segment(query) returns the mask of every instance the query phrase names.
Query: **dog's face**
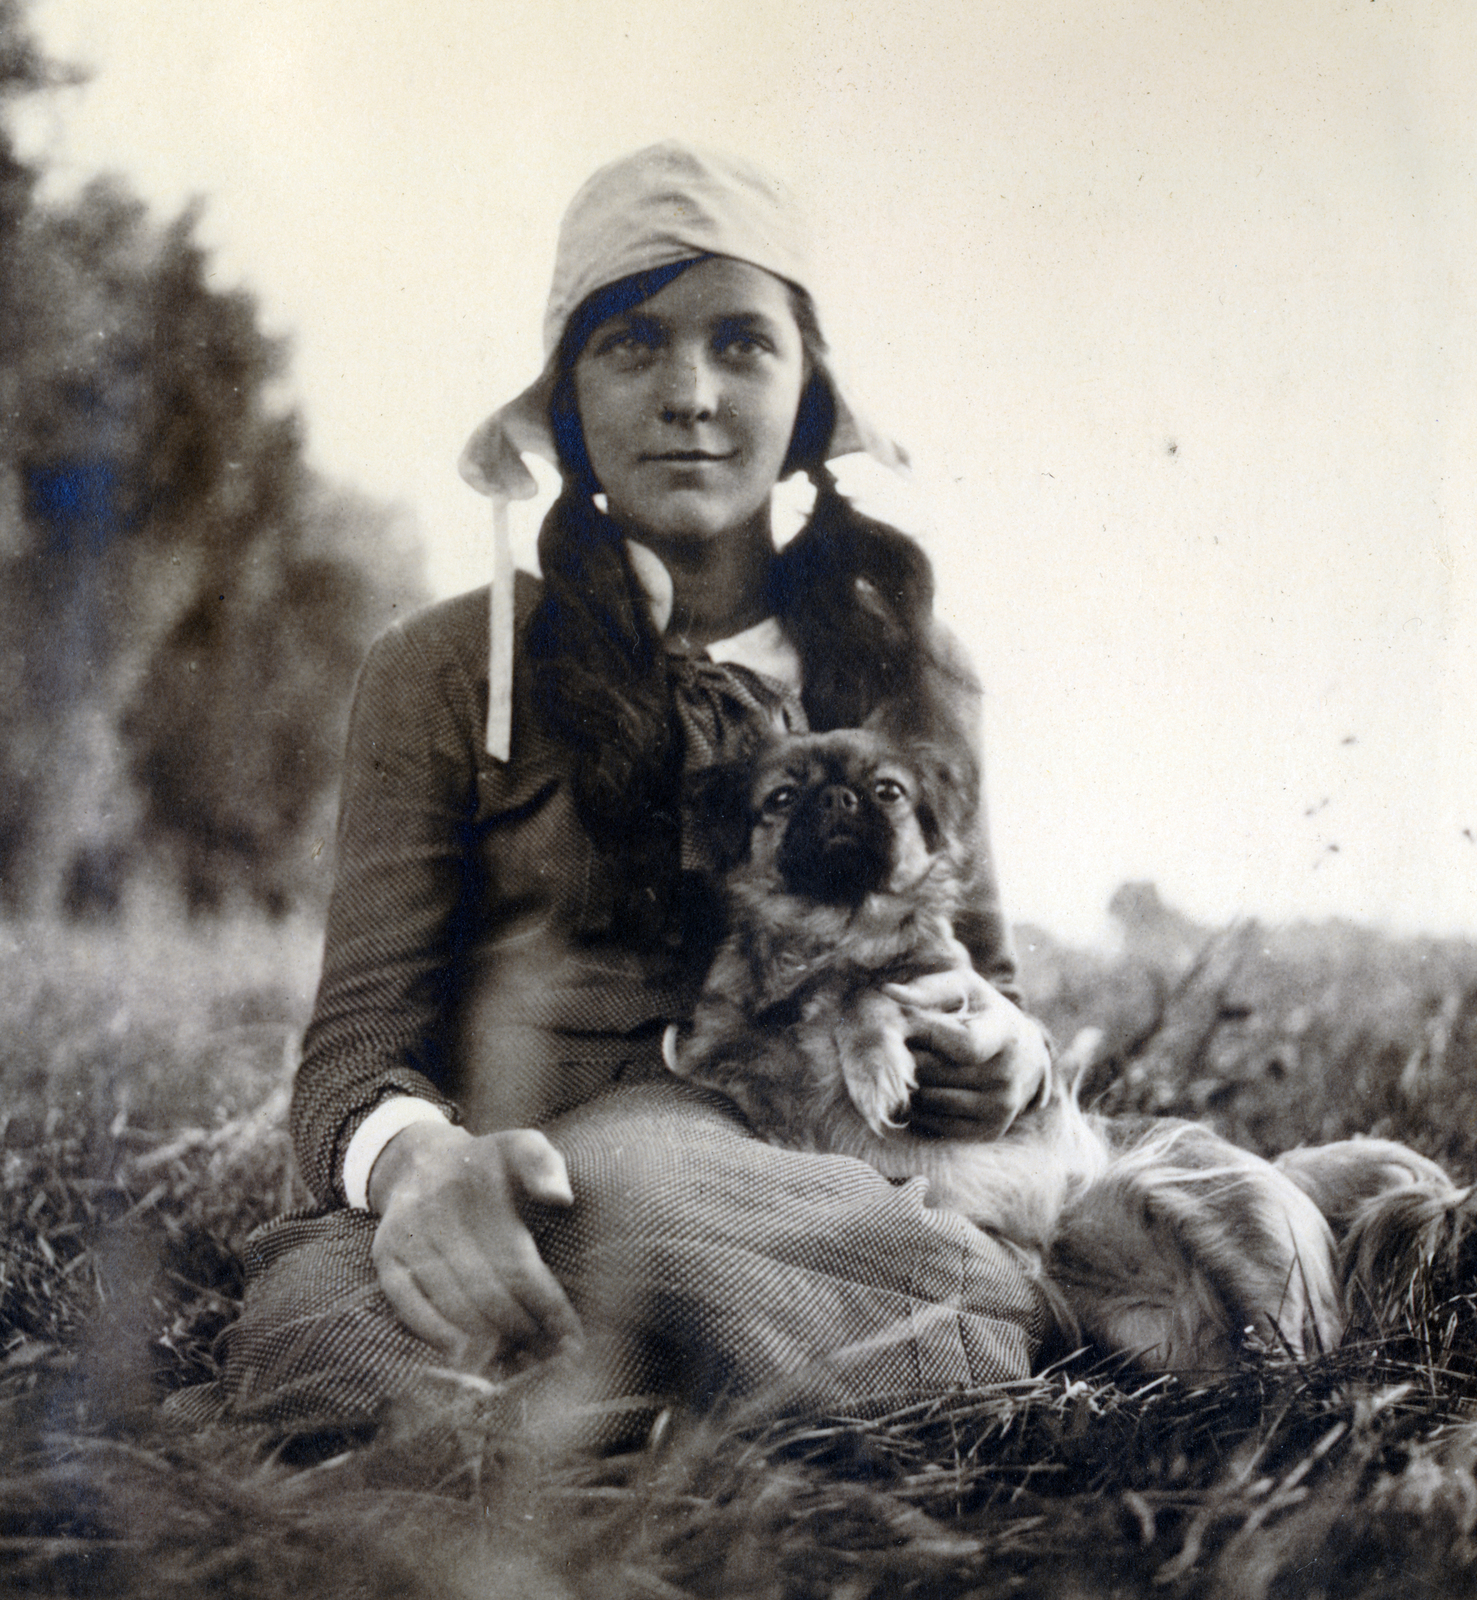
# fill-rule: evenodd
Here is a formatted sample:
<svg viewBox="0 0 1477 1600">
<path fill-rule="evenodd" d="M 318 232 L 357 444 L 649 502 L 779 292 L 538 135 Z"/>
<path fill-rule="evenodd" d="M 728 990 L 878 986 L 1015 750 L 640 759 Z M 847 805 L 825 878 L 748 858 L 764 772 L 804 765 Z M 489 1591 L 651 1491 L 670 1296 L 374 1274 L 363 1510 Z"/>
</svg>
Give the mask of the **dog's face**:
<svg viewBox="0 0 1477 1600">
<path fill-rule="evenodd" d="M 923 789 L 918 775 L 868 734 L 850 732 L 789 741 L 758 764 L 749 792 L 750 858 L 755 867 L 772 870 L 786 893 L 824 903 L 857 904 L 870 892 L 908 887 L 926 872 L 932 854 L 918 812 Z"/>
<path fill-rule="evenodd" d="M 856 906 L 873 892 L 904 893 L 923 879 L 938 858 L 953 851 L 966 805 L 961 783 L 947 760 L 932 752 L 906 750 L 871 729 L 849 729 L 820 734 L 776 738 L 762 747 L 742 783 L 732 774 L 710 778 L 705 813 L 723 866 L 743 866 L 744 876 L 782 894 L 829 905 Z"/>
<path fill-rule="evenodd" d="M 766 1137 L 801 1148 L 851 1150 L 863 1134 L 873 1142 L 897 1125 L 916 1081 L 903 1012 L 878 986 L 969 962 L 951 929 L 969 859 L 964 824 L 972 814 L 966 766 L 956 765 L 934 747 L 895 739 L 874 728 L 771 738 L 747 764 L 708 769 L 694 780 L 696 819 L 724 883 L 728 928 L 708 974 L 690 1029 L 675 1030 L 664 1053 L 672 1071 L 728 1095 Z"/>
</svg>

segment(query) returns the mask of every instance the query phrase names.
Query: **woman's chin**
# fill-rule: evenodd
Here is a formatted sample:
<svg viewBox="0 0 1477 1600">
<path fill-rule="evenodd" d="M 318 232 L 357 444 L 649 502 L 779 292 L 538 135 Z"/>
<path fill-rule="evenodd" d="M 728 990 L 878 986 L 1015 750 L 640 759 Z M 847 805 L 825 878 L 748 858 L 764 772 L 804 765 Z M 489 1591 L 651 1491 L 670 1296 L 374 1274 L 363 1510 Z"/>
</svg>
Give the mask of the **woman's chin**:
<svg viewBox="0 0 1477 1600">
<path fill-rule="evenodd" d="M 660 553 L 665 549 L 692 549 L 751 536 L 757 529 L 767 536 L 770 526 L 768 498 L 759 506 L 740 508 L 695 497 L 682 496 L 660 505 L 640 507 L 634 512 L 613 504 L 609 513 L 631 537 Z"/>
</svg>

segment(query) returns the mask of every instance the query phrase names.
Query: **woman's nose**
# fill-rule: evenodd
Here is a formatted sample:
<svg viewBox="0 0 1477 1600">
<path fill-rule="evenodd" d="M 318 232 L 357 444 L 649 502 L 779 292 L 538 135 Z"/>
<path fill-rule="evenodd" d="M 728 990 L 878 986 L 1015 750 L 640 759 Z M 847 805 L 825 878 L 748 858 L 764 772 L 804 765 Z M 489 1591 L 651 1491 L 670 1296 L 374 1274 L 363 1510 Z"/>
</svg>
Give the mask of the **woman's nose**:
<svg viewBox="0 0 1477 1600">
<path fill-rule="evenodd" d="M 668 369 L 661 401 L 661 413 L 664 421 L 687 423 L 710 420 L 718 411 L 718 396 L 716 379 L 709 363 L 700 356 L 674 354 Z"/>
</svg>

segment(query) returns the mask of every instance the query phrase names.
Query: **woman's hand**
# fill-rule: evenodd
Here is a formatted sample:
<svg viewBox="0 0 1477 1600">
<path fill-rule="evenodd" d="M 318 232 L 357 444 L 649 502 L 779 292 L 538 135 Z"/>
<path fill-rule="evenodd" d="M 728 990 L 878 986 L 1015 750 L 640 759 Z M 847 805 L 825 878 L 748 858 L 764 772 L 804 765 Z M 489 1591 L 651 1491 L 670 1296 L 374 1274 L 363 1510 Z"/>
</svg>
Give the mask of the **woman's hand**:
<svg viewBox="0 0 1477 1600">
<path fill-rule="evenodd" d="M 970 968 L 959 968 L 925 976 L 910 983 L 885 985 L 885 992 L 901 1004 L 909 1025 L 908 1043 L 917 1063 L 918 1087 L 912 1098 L 908 1127 L 924 1135 L 977 1140 L 999 1138 L 1044 1088 L 1050 1069 L 1050 1051 L 1043 1028 Z"/>
<path fill-rule="evenodd" d="M 518 1352 L 539 1356 L 576 1349 L 582 1338 L 579 1321 L 519 1216 L 516 1201 L 520 1195 L 544 1204 L 567 1206 L 574 1202 L 563 1160 L 542 1133 L 524 1129 L 478 1137 L 451 1125 L 426 1120 L 400 1130 L 380 1154 L 370 1175 L 369 1202 L 380 1218 L 371 1253 L 381 1286 L 404 1325 L 444 1352 L 452 1364 L 477 1371 Z"/>
</svg>

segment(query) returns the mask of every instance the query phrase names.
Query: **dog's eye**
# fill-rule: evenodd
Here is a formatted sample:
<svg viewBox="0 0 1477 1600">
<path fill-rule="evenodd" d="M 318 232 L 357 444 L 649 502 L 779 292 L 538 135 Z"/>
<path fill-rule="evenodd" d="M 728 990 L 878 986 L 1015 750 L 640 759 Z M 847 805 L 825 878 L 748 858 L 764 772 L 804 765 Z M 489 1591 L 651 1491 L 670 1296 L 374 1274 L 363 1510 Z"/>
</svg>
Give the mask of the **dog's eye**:
<svg viewBox="0 0 1477 1600">
<path fill-rule="evenodd" d="M 767 813 L 776 813 L 786 811 L 792 807 L 797 797 L 797 791 L 794 786 L 783 785 L 771 792 L 763 801 L 763 810 Z"/>
<path fill-rule="evenodd" d="M 906 791 L 902 785 L 892 779 L 882 778 L 876 781 L 874 788 L 874 794 L 879 803 L 886 805 L 895 804 L 906 796 Z"/>
</svg>

